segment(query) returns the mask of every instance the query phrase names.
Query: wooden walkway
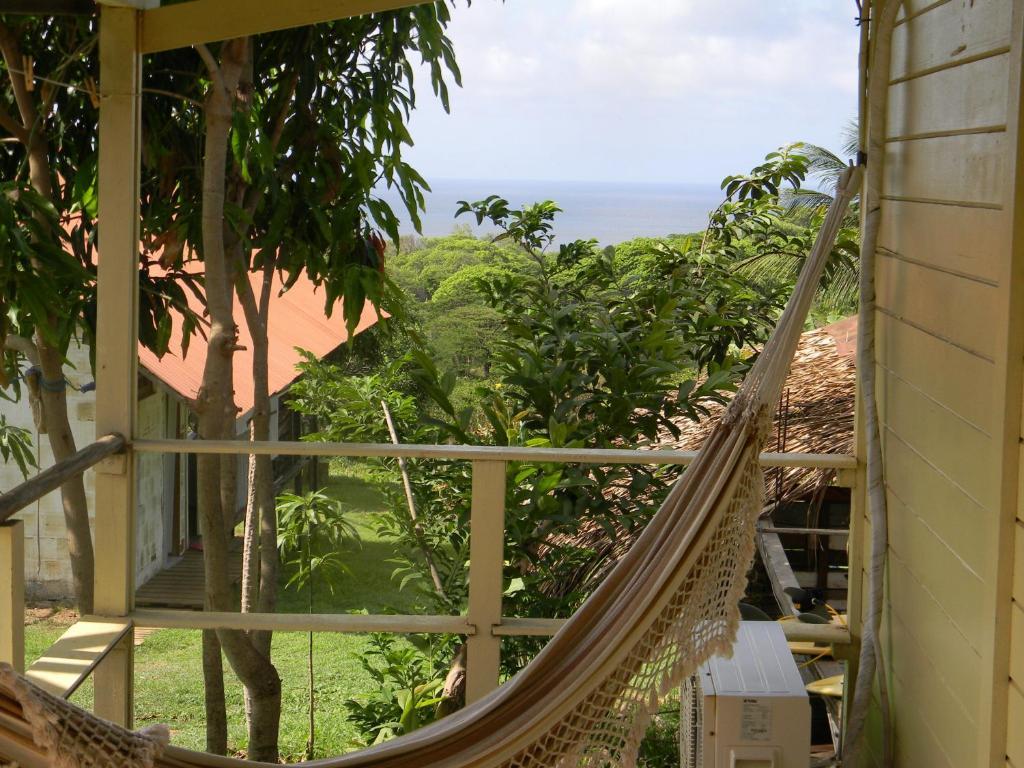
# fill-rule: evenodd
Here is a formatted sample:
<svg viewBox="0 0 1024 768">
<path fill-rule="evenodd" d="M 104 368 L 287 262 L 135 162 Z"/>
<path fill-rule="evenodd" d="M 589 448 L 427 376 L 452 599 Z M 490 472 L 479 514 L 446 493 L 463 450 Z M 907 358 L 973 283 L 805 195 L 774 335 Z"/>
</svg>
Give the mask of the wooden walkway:
<svg viewBox="0 0 1024 768">
<path fill-rule="evenodd" d="M 155 607 L 202 610 L 204 603 L 205 579 L 202 552 L 190 549 L 174 564 L 158 573 L 136 591 L 135 602 L 138 607 Z M 236 541 L 236 546 L 233 547 L 229 566 L 232 585 L 240 584 L 242 559 L 240 541 Z"/>
</svg>

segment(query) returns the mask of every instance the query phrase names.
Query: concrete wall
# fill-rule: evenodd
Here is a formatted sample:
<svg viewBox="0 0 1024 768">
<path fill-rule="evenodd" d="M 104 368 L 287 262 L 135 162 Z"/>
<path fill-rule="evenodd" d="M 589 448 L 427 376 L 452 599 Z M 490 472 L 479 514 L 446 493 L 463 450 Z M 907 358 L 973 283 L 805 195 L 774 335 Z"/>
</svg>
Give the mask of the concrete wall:
<svg viewBox="0 0 1024 768">
<path fill-rule="evenodd" d="M 59 492 L 53 492 L 16 516 L 25 521 L 26 540 L 25 549 L 26 589 L 30 598 L 67 598 L 73 593 L 67 552 L 66 531 Z M 143 453 L 137 475 L 139 494 L 136 580 L 139 585 L 161 568 L 165 560 L 164 525 L 167 494 L 165 483 L 173 482 L 173 474 L 165 476 L 163 457 Z M 68 388 L 68 407 L 72 430 L 78 447 L 84 447 L 95 439 L 94 429 L 96 392 L 83 393 Z M 16 403 L 0 400 L 0 410 L 10 423 L 31 430 L 39 468 L 51 467 L 53 460 L 47 437 L 36 432 L 26 394 Z M 139 430 L 142 437 L 165 437 L 169 397 L 159 390 L 139 403 Z M 71 365 L 66 368 L 66 376 L 76 388 L 93 381 L 87 349 L 74 344 L 68 354 Z M 23 481 L 15 464 L 0 464 L 0 489 L 8 489 Z M 94 522 L 94 472 L 90 469 L 84 477 L 91 518 Z"/>
<path fill-rule="evenodd" d="M 1023 0 L 911 0 L 894 35 L 882 209 L 883 221 L 877 267 L 878 334 L 877 369 L 890 522 L 889 581 L 886 634 L 894 712 L 897 765 L 959 768 L 1008 764 L 1024 768 L 1024 715 L 1019 660 L 1014 682 L 1009 680 L 1013 522 L 1017 499 L 1017 455 L 1020 433 L 1020 133 L 1019 122 Z"/>
<path fill-rule="evenodd" d="M 136 582 L 141 585 L 162 568 L 167 552 L 165 548 L 165 525 L 170 523 L 169 508 L 165 508 L 167 487 L 173 482 L 173 475 L 165 475 L 166 461 L 160 454 L 143 453 L 138 455 L 136 475 L 137 482 L 136 531 Z M 139 401 L 137 420 L 138 437 L 144 439 L 159 439 L 165 437 L 168 414 L 168 399 L 166 395 L 158 391 Z"/>
<path fill-rule="evenodd" d="M 25 564 L 28 594 L 33 597 L 64 597 L 72 592 L 63 510 L 59 493 L 51 493 L 18 515 L 25 522 Z M 23 390 L 23 399 L 16 403 L 0 400 L 0 410 L 10 423 L 29 430 L 32 434 L 37 461 L 41 469 L 53 464 L 53 458 L 46 435 L 39 435 L 35 428 L 27 399 L 27 391 Z M 70 387 L 68 393 L 68 408 L 73 435 L 79 447 L 94 441 L 93 424 L 95 409 L 95 393 L 81 393 Z M 87 350 L 72 344 L 68 359 L 75 368 L 67 367 L 67 378 L 77 387 L 92 381 Z M 8 489 L 22 482 L 23 478 L 15 465 L 0 463 L 0 488 Z M 84 477 L 87 494 L 92 499 L 95 474 L 90 470 Z"/>
</svg>

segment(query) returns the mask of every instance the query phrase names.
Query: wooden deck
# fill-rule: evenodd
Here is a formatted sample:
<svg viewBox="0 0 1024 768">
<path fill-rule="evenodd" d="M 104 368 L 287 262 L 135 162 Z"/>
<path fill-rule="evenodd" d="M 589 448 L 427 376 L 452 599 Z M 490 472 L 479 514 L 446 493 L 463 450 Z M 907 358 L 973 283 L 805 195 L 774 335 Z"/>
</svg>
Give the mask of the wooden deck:
<svg viewBox="0 0 1024 768">
<path fill-rule="evenodd" d="M 135 602 L 138 607 L 157 607 L 202 610 L 204 603 L 205 580 L 202 551 L 189 550 L 169 567 L 158 573 L 136 591 Z M 230 564 L 230 574 L 233 585 L 240 584 L 242 557 L 240 541 L 232 549 Z"/>
</svg>

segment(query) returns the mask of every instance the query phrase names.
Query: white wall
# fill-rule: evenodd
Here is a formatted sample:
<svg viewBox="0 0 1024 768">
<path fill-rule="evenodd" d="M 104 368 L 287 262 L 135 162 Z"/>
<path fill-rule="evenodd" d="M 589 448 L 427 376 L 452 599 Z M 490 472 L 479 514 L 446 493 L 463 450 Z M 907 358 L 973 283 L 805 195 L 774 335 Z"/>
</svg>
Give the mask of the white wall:
<svg viewBox="0 0 1024 768">
<path fill-rule="evenodd" d="M 32 598 L 69 598 L 73 593 L 67 549 L 66 531 L 59 492 L 53 492 L 17 515 L 26 524 L 25 565 L 28 595 Z M 163 545 L 164 495 L 163 458 L 146 454 L 141 457 L 138 476 L 139 494 L 136 581 L 140 585 L 162 567 L 166 556 Z M 94 429 L 96 392 L 82 393 L 68 387 L 68 410 L 73 434 L 79 449 L 95 440 Z M 31 432 L 39 467 L 43 469 L 54 464 L 47 436 L 36 431 L 26 393 L 16 404 L 0 399 L 0 410 L 11 424 L 25 428 Z M 141 402 L 139 409 L 139 432 L 144 437 L 164 437 L 168 397 L 159 391 Z M 73 344 L 68 354 L 70 365 L 66 367 L 66 376 L 76 388 L 93 381 L 87 348 Z M 7 490 L 22 482 L 23 478 L 15 465 L 0 463 L 0 491 Z M 84 477 L 91 520 L 94 524 L 94 472 L 90 469 Z"/>
<path fill-rule="evenodd" d="M 174 476 L 165 476 L 166 459 L 160 454 L 139 453 L 137 461 L 136 473 L 137 485 L 136 527 L 136 582 L 141 585 L 160 570 L 165 560 L 164 534 L 165 520 L 169 523 L 170 519 L 164 510 L 165 498 L 165 486 Z M 165 437 L 167 416 L 167 396 L 158 391 L 139 402 L 137 421 L 137 436 L 142 439 L 160 439 Z"/>
<path fill-rule="evenodd" d="M 26 534 L 25 549 L 25 563 L 28 592 L 33 597 L 61 597 L 69 595 L 72 590 L 64 518 L 59 492 L 54 491 L 16 516 L 24 521 Z M 41 469 L 54 464 L 46 435 L 41 435 L 36 431 L 28 401 L 27 392 L 23 386 L 23 397 L 18 403 L 0 401 L 0 410 L 10 423 L 29 430 L 32 434 L 37 461 Z M 68 387 L 68 410 L 73 435 L 79 448 L 94 440 L 93 423 L 95 411 L 95 393 L 82 393 Z M 66 368 L 66 378 L 77 387 L 93 381 L 86 348 L 73 344 L 68 354 L 71 365 Z M 22 482 L 23 478 L 15 464 L 0 464 L 0 488 L 8 489 Z M 94 492 L 94 473 L 90 471 L 83 477 L 92 514 L 91 500 Z"/>
</svg>

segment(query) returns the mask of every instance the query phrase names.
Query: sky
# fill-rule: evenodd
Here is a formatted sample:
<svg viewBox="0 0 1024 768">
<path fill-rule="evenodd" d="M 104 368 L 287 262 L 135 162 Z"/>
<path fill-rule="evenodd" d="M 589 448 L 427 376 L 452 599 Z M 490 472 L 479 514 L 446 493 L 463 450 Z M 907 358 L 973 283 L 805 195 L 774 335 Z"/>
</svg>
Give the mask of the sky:
<svg viewBox="0 0 1024 768">
<path fill-rule="evenodd" d="M 416 143 L 406 156 L 427 178 L 452 178 L 717 184 L 725 175 L 747 170 L 778 146 L 800 139 L 838 149 L 843 126 L 855 117 L 858 36 L 854 0 L 506 0 L 475 0 L 469 8 L 459 0 L 449 30 L 463 74 L 463 88 L 451 90 L 451 114 L 446 114 L 431 93 L 424 71 L 419 78 L 418 107 L 409 126 Z"/>
</svg>

